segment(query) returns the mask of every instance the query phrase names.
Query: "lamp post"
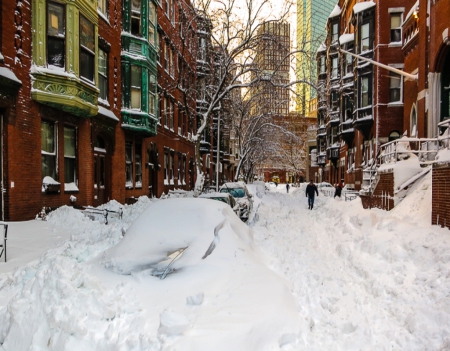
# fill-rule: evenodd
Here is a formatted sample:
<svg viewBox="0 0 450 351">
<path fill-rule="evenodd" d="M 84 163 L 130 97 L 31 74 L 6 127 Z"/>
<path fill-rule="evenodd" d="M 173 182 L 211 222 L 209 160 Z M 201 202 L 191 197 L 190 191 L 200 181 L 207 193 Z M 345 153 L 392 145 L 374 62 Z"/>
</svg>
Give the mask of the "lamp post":
<svg viewBox="0 0 450 351">
<path fill-rule="evenodd" d="M 217 135 L 217 145 L 216 156 L 217 154 L 216 161 L 216 190 L 218 193 L 219 189 L 219 175 L 220 155 L 220 114 L 220 110 L 218 110 L 218 116 Z"/>
</svg>

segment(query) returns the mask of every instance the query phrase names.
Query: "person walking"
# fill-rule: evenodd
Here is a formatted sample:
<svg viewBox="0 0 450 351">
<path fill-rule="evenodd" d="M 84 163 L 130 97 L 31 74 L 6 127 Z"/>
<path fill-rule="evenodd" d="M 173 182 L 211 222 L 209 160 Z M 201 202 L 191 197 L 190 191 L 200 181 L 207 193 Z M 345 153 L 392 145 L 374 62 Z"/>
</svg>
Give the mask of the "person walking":
<svg viewBox="0 0 450 351">
<path fill-rule="evenodd" d="M 336 185 L 334 197 L 334 199 L 337 195 L 340 199 L 341 195 L 343 186 L 341 182 L 340 183 Z"/>
<path fill-rule="evenodd" d="M 287 194 L 288 192 L 289 194 L 289 190 L 290 186 L 288 182 L 286 185 Z"/>
<path fill-rule="evenodd" d="M 310 180 L 310 183 L 307 185 L 306 190 L 306 197 L 308 197 L 308 207 L 311 211 L 313 209 L 315 194 L 316 193 L 318 197 L 319 195 L 318 190 L 316 185 L 313 182 L 313 180 Z"/>
</svg>

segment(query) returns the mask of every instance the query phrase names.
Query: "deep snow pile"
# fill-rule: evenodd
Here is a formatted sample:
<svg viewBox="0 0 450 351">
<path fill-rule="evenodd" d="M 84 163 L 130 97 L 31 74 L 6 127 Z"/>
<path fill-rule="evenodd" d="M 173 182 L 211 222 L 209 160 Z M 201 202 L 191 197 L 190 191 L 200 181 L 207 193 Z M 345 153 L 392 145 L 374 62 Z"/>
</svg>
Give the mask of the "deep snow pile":
<svg viewBox="0 0 450 351">
<path fill-rule="evenodd" d="M 148 350 L 269 350 L 289 347 L 295 340 L 292 336 L 299 324 L 293 297 L 283 281 L 262 263 L 257 250 L 253 247 L 250 229 L 237 218 L 230 207 L 220 202 L 202 199 L 174 199 L 151 201 L 142 197 L 137 204 L 125 207 L 123 221 L 113 220 L 107 226 L 100 221 L 92 221 L 76 210 L 64 206 L 49 216 L 50 223 L 72 229 L 72 238 L 59 247 L 48 251 L 39 261 L 32 262 L 13 273 L 0 275 L 0 291 L 2 298 L 0 308 L 0 350 L 52 350 L 56 351 L 73 350 L 119 351 Z M 166 256 L 179 248 L 186 248 L 183 256 L 171 266 L 175 271 L 163 280 L 151 275 L 154 268 L 168 261 Z M 112 202 L 107 205 L 114 209 L 119 204 Z"/>
<path fill-rule="evenodd" d="M 308 210 L 304 190 L 300 189 L 287 196 L 277 193 L 267 195 L 258 210 L 258 220 L 254 226 L 255 240 L 271 259 L 269 265 L 293 284 L 293 291 L 300 309 L 300 313 L 303 323 L 297 338 L 296 350 L 418 350 L 450 350 L 450 235 L 448 230 L 430 225 L 431 197 L 431 173 L 414 185 L 405 199 L 390 212 L 375 209 L 363 210 L 359 199 L 351 202 L 318 196 L 313 212 Z"/>
</svg>

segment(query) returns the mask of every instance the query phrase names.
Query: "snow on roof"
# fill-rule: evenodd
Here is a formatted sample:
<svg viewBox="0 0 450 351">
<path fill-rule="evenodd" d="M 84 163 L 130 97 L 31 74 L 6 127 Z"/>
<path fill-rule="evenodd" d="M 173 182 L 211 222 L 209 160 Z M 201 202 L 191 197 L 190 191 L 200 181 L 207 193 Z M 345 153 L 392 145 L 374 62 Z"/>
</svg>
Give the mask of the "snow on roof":
<svg viewBox="0 0 450 351">
<path fill-rule="evenodd" d="M 333 10 L 330 14 L 328 18 L 332 18 L 340 15 L 341 13 L 341 8 L 336 4 Z"/>
<path fill-rule="evenodd" d="M 22 84 L 22 83 L 11 70 L 5 67 L 0 67 L 0 76 L 4 77 L 8 79 L 19 83 Z"/>
<path fill-rule="evenodd" d="M 364 1 L 366 2 L 361 2 L 354 5 L 353 10 L 353 11 L 355 14 L 366 10 L 372 7 L 377 6 L 375 5 L 377 4 L 372 1 Z"/>
<path fill-rule="evenodd" d="M 116 121 L 119 121 L 119 118 L 111 111 L 101 106 L 98 106 L 99 110 L 98 109 L 98 114 L 100 114 L 104 116 L 112 119 Z"/>
<path fill-rule="evenodd" d="M 403 23 L 404 23 L 410 18 L 413 13 L 419 6 L 419 0 L 416 1 L 416 2 L 411 8 L 408 13 L 405 17 Z"/>
<path fill-rule="evenodd" d="M 325 44 L 326 43 L 321 43 L 317 51 L 317 52 L 321 52 L 326 51 L 327 47 Z"/>
<path fill-rule="evenodd" d="M 354 33 L 350 33 L 352 34 L 344 34 L 339 37 L 339 44 L 342 45 L 349 42 L 354 41 Z"/>
</svg>

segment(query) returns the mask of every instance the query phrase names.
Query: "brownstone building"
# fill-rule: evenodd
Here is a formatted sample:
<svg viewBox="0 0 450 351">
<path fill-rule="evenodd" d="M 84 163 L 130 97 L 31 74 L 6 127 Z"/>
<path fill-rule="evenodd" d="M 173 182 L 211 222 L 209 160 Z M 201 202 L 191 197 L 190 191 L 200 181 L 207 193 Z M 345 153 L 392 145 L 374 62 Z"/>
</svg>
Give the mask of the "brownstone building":
<svg viewBox="0 0 450 351">
<path fill-rule="evenodd" d="M 347 54 L 339 53 L 341 49 L 398 69 L 404 69 L 404 56 L 402 50 L 401 26 L 406 15 L 408 1 L 400 0 L 386 1 L 380 0 L 363 2 L 347 1 L 340 1 L 328 18 L 327 28 L 328 34 L 326 42 L 317 52 L 319 85 L 318 108 L 317 161 L 323 170 L 321 180 L 333 183 L 344 181 L 359 190 L 362 184 L 364 170 L 370 167 L 375 160 L 379 146 L 400 136 L 403 132 L 403 80 L 402 76 Z"/>
</svg>

